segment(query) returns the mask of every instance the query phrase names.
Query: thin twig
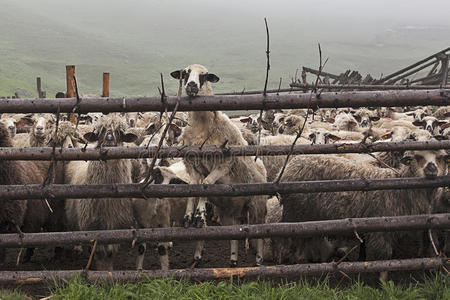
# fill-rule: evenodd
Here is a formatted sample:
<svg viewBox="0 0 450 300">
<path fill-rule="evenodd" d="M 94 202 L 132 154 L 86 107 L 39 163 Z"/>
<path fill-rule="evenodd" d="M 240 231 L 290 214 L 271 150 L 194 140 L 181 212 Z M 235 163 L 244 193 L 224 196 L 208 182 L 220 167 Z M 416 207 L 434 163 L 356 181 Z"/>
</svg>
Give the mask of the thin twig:
<svg viewBox="0 0 450 300">
<path fill-rule="evenodd" d="M 152 175 L 154 166 L 155 166 L 159 150 L 160 150 L 164 141 L 166 135 L 174 118 L 180 103 L 182 90 L 182 73 L 180 72 L 179 84 L 177 101 L 175 106 L 169 119 L 160 138 L 158 145 L 153 156 L 153 158 L 149 167 L 149 169 L 144 180 L 142 184 L 142 192 L 152 181 L 151 179 Z"/>
<path fill-rule="evenodd" d="M 279 85 L 277 93 L 276 92 L 277 96 L 278 96 L 281 89 L 282 81 L 282 77 L 280 77 Z"/>
<path fill-rule="evenodd" d="M 319 69 L 314 86 L 314 89 L 312 89 L 310 94 L 308 106 L 306 113 L 305 119 L 303 123 L 302 127 L 298 132 L 295 139 L 291 146 L 290 150 L 286 158 L 282 168 L 278 176 L 274 182 L 279 183 L 286 168 L 288 162 L 293 152 L 294 148 L 295 145 L 297 141 L 301 136 L 305 127 L 309 114 L 311 107 L 313 93 L 317 93 L 317 88 L 319 81 L 320 75 L 328 59 L 326 60 L 324 64 L 322 64 L 322 53 L 320 43 L 318 44 L 319 54 Z"/>
<path fill-rule="evenodd" d="M 17 267 L 20 263 L 22 253 L 23 249 L 24 248 L 20 248 L 19 251 L 19 252 L 16 259 L 16 265 Z"/>
<path fill-rule="evenodd" d="M 336 262 L 336 266 L 337 266 L 343 262 L 351 253 L 359 247 L 359 245 L 355 245 L 352 249 L 347 252 L 343 257 Z"/>
<path fill-rule="evenodd" d="M 268 79 L 270 67 L 270 47 L 269 31 L 268 27 L 267 20 L 265 17 L 264 19 L 266 30 L 267 43 L 266 52 L 267 61 L 266 68 L 266 72 L 264 88 L 263 92 L 263 96 L 266 97 L 267 93 L 266 94 L 267 89 Z M 263 110 L 260 110 L 258 126 L 258 137 L 257 144 L 259 147 L 260 143 L 262 126 L 262 118 Z M 257 152 L 254 159 L 256 161 L 258 157 L 258 150 Z"/>
<path fill-rule="evenodd" d="M 436 256 L 439 256 L 440 254 L 435 243 L 433 238 L 432 235 L 431 229 L 429 229 L 428 232 L 428 236 L 432 245 L 434 251 Z"/>
<path fill-rule="evenodd" d="M 97 245 L 97 240 L 95 240 L 92 248 L 91 251 L 88 262 L 85 268 L 85 270 L 89 270 L 91 266 L 93 259 L 94 255 Z"/>
</svg>

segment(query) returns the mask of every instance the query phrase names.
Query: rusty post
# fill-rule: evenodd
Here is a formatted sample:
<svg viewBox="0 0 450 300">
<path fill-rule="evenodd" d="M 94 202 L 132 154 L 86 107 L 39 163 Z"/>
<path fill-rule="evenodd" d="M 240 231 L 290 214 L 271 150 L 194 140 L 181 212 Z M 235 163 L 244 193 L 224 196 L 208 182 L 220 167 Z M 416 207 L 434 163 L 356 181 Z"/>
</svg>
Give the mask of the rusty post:
<svg viewBox="0 0 450 300">
<path fill-rule="evenodd" d="M 110 87 L 110 73 L 103 72 L 103 86 L 102 97 L 109 97 Z"/>
<path fill-rule="evenodd" d="M 74 81 L 75 73 L 75 66 L 73 65 L 67 65 L 66 68 L 66 87 L 67 85 L 66 93 L 66 97 L 69 98 L 74 98 L 75 96 L 75 91 L 74 87 L 75 85 Z M 77 122 L 77 118 L 76 114 L 72 113 L 69 114 L 69 119 L 72 123 L 76 124 Z"/>
</svg>

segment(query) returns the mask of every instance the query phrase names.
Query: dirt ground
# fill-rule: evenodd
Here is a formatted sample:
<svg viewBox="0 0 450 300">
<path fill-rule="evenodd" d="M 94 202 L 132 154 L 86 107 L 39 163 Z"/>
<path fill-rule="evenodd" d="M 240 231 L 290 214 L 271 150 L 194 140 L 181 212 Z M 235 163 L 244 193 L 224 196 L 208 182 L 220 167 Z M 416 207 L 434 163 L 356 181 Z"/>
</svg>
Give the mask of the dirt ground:
<svg viewBox="0 0 450 300">
<path fill-rule="evenodd" d="M 33 270 L 79 270 L 84 268 L 88 262 L 89 254 L 87 247 L 81 256 L 75 257 L 66 252 L 62 259 L 58 260 L 53 259 L 54 247 L 45 247 L 36 249 L 31 261 L 17 266 L 16 261 L 18 253 L 18 249 L 7 249 L 6 260 L 4 270 L 18 271 Z M 229 267 L 230 245 L 229 241 L 207 241 L 206 244 L 202 262 L 198 267 Z M 169 252 L 171 269 L 179 269 L 188 268 L 192 265 L 195 242 L 177 242 Z M 137 249 L 132 249 L 131 246 L 121 245 L 120 251 L 115 261 L 114 270 L 135 270 L 135 262 L 137 253 Z M 158 253 L 156 249 L 148 247 L 145 257 L 144 269 L 156 270 L 160 268 Z M 255 262 L 255 256 L 252 250 L 245 252 L 244 243 L 242 240 L 239 246 L 239 266 L 253 266 Z M 48 287 L 41 285 L 29 285 L 20 287 L 24 292 L 35 297 L 46 296 L 49 294 Z"/>
</svg>

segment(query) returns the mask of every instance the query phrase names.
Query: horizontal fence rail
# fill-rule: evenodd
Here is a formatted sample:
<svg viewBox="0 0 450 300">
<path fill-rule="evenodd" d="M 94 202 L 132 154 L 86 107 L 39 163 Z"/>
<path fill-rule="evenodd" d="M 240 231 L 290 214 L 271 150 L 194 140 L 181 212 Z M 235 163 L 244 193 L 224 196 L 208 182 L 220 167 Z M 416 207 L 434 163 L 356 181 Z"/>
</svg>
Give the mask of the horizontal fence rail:
<svg viewBox="0 0 450 300">
<path fill-rule="evenodd" d="M 295 91 L 305 89 L 322 89 L 343 90 L 347 89 L 364 90 L 421 90 L 426 90 L 446 88 L 442 86 L 436 85 L 381 85 L 359 84 L 319 84 L 316 86 L 312 84 L 294 83 L 290 83 L 291 88 L 295 88 Z"/>
<path fill-rule="evenodd" d="M 212 226 L 204 228 L 182 228 L 178 227 L 164 228 L 133 229 L 94 231 L 62 232 L 32 233 L 24 233 L 22 237 L 17 234 L 0 234 L 0 247 L 5 248 L 30 247 L 36 247 L 54 245 L 87 244 L 96 241 L 103 244 L 115 243 L 142 242 L 185 241 L 200 240 L 240 240 L 248 238 L 279 237 L 290 237 L 294 236 L 305 237 L 340 234 L 352 234 L 356 231 L 360 234 L 368 232 L 386 232 L 407 230 L 450 229 L 450 214 L 434 214 L 430 215 L 420 215 L 364 218 L 353 218 L 334 220 L 304 222 L 300 223 L 284 223 L 249 225 L 219 226 Z"/>
<path fill-rule="evenodd" d="M 113 281 L 122 282 L 135 282 L 150 279 L 155 279 L 169 277 L 176 279 L 184 279 L 194 281 L 204 281 L 222 279 L 226 279 L 236 275 L 242 278 L 254 279 L 259 278 L 272 278 L 277 277 L 288 278 L 297 277 L 301 275 L 320 275 L 328 273 L 344 272 L 345 274 L 362 273 L 369 273 L 387 271 L 392 271 L 433 270 L 448 265 L 448 259 L 437 257 L 435 258 L 424 258 L 359 262 L 343 262 L 339 264 L 334 262 L 330 263 L 284 265 L 255 267 L 233 268 L 210 268 L 161 270 L 127 271 L 85 271 L 79 270 L 57 271 L 0 271 L 0 284 L 39 284 L 63 280 L 69 280 L 75 275 L 81 275 L 87 282 L 109 282 Z"/>
<path fill-rule="evenodd" d="M 309 145 L 304 144 L 294 146 L 292 155 L 309 154 L 326 154 L 349 153 L 366 153 L 390 151 L 425 150 L 450 149 L 450 141 L 446 140 L 445 141 L 407 142 L 386 142 L 369 144 L 361 143 L 342 143 L 318 145 Z M 282 145 L 276 146 L 273 145 L 269 146 L 228 146 L 225 148 L 214 146 L 194 146 L 162 147 L 158 152 L 157 157 L 161 158 L 190 157 L 239 156 L 266 156 L 287 155 L 291 149 L 291 145 Z M 93 148 L 68 148 L 56 149 L 54 158 L 57 160 L 102 160 L 126 158 L 151 158 L 155 155 L 156 147 L 115 147 Z M 24 148 L 0 147 L 0 159 L 5 160 L 51 160 L 53 155 L 53 149 L 50 147 L 36 147 Z"/>
<path fill-rule="evenodd" d="M 411 90 L 377 91 L 326 92 L 319 95 L 306 93 L 297 94 L 265 95 L 226 95 L 189 97 L 183 96 L 177 111 L 243 110 L 291 109 L 318 108 L 361 107 L 386 107 L 428 105 L 445 106 L 450 104 L 450 89 L 436 89 L 432 90 Z M 173 110 L 177 101 L 177 97 L 171 96 L 164 101 L 159 97 L 125 98 L 84 98 L 78 103 L 76 98 L 52 99 L 0 99 L 0 113 L 54 113 L 58 111 L 66 113 L 75 112 L 83 113 L 94 112 L 132 112 Z"/>
<path fill-rule="evenodd" d="M 150 184 L 144 190 L 141 184 L 101 184 L 79 185 L 62 184 L 38 185 L 0 185 L 0 199 L 16 200 L 31 199 L 64 198 L 68 199 L 79 198 L 110 198 L 133 197 L 138 198 L 149 197 L 201 197 L 222 196 L 226 197 L 258 195 L 268 195 L 302 193 L 357 191 L 365 191 L 399 189 L 405 189 L 442 187 L 450 185 L 450 175 L 436 177 L 432 179 L 424 178 L 403 178 L 381 179 L 353 179 L 271 183 L 233 184 L 172 184 L 168 185 L 162 184 Z"/>
</svg>

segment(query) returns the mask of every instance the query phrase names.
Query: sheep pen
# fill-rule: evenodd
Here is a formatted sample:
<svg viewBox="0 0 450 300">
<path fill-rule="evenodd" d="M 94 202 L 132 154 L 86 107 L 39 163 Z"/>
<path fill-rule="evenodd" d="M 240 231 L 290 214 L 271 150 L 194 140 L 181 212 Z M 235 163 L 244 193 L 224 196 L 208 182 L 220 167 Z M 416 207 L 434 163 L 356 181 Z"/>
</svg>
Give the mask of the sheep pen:
<svg viewBox="0 0 450 300">
<path fill-rule="evenodd" d="M 136 210 L 141 213 L 141 218 L 140 223 L 144 223 L 142 218 L 146 216 L 155 216 L 155 219 L 146 226 L 139 226 L 135 220 L 128 220 L 126 225 L 115 227 L 93 227 L 98 225 L 96 224 L 89 225 L 83 228 L 79 228 L 79 223 L 72 220 L 66 225 L 76 224 L 76 228 L 72 228 L 68 230 L 78 230 L 82 229 L 87 230 L 97 230 L 126 228 L 126 230 L 130 230 L 130 239 L 126 242 L 122 241 L 119 242 L 125 246 L 118 249 L 114 247 L 109 247 L 110 249 L 106 246 L 106 250 L 101 258 L 109 259 L 113 258 L 114 262 L 114 269 L 119 270 L 126 270 L 135 269 L 137 257 L 135 253 L 136 252 L 142 251 L 139 246 L 142 242 L 139 233 L 142 227 L 154 227 L 155 232 L 158 230 L 165 230 L 182 235 L 184 234 L 180 230 L 186 230 L 186 234 L 190 230 L 202 231 L 204 229 L 213 229 L 214 225 L 229 225 L 223 222 L 227 212 L 221 212 L 215 204 L 211 200 L 213 206 L 208 207 L 205 203 L 205 222 L 207 222 L 208 226 L 207 228 L 192 228 L 188 229 L 178 228 L 183 222 L 182 217 L 184 217 L 183 209 L 186 205 L 184 201 L 189 197 L 185 194 L 184 198 L 172 197 L 169 202 L 171 207 L 181 206 L 176 208 L 177 217 L 175 217 L 170 213 L 171 218 L 170 224 L 157 220 L 161 217 L 167 217 L 166 213 L 171 210 L 167 205 L 162 205 L 161 208 L 156 208 L 152 206 L 135 206 L 133 212 L 124 207 L 120 212 L 134 216 L 127 219 L 137 218 L 136 215 Z M 239 259 L 239 264 L 243 268 L 224 269 L 223 267 L 230 264 L 230 253 L 223 250 L 229 248 L 229 244 L 226 240 L 239 240 L 243 237 L 235 238 L 224 238 L 227 239 L 223 241 L 219 241 L 221 233 L 220 228 L 218 226 L 216 238 L 212 240 L 205 238 L 205 250 L 202 254 L 201 268 L 196 269 L 195 274 L 202 274 L 203 278 L 213 278 L 209 275 L 205 275 L 208 270 L 214 269 L 218 272 L 224 272 L 223 277 L 236 275 L 245 277 L 248 272 L 266 272 L 271 276 L 280 277 L 283 273 L 270 272 L 268 268 L 264 266 L 260 267 L 262 269 L 252 269 L 256 262 L 258 262 L 255 254 L 248 250 L 248 243 L 243 243 L 239 245 L 231 245 L 235 256 L 231 256 L 231 262 L 234 267 L 233 258 Z M 151 249 L 155 255 L 146 255 L 141 265 L 145 266 L 144 272 L 158 272 L 162 276 L 169 274 L 164 272 L 185 272 L 183 271 L 173 271 L 173 269 L 184 269 L 192 265 L 192 253 L 199 252 L 198 248 L 193 241 L 189 241 L 189 237 L 184 240 L 180 240 L 176 239 L 172 240 L 162 240 L 160 244 L 156 238 L 154 239 L 147 240 L 149 245 L 156 245 L 155 250 Z M 11 249 L 6 249 L 6 260 L 3 272 L 12 272 L 20 270 L 36 270 L 41 268 L 41 265 L 45 265 L 45 268 L 49 270 L 68 270 L 76 270 L 84 267 L 87 261 L 89 261 L 91 251 L 94 246 L 94 239 L 92 239 L 90 243 L 91 249 L 89 247 L 85 247 L 81 253 L 71 253 L 69 248 L 65 249 L 67 253 L 63 257 L 58 258 L 50 264 L 44 264 L 43 261 L 52 256 L 53 247 L 50 245 L 46 246 L 36 246 L 40 249 L 31 259 L 29 262 L 23 262 L 17 266 L 17 250 Z M 111 136 L 115 135 L 124 137 L 127 141 L 131 142 L 131 139 L 126 138 L 127 130 L 122 130 L 121 134 L 113 130 L 108 133 L 109 129 L 96 129 L 91 131 L 88 130 L 84 132 L 84 139 L 80 136 L 83 136 L 82 132 L 72 133 L 79 145 L 65 146 L 58 144 L 57 148 L 53 151 L 63 153 L 64 149 L 62 147 L 66 148 L 71 151 L 78 151 L 83 154 L 83 150 L 94 149 L 85 145 L 86 140 L 91 140 L 92 142 L 94 138 L 92 135 L 93 132 L 99 138 L 105 138 L 105 140 L 111 140 Z M 269 181 L 274 181 L 277 173 L 278 173 L 284 162 L 284 156 L 265 155 L 261 156 L 258 154 L 259 157 L 255 162 L 254 157 L 245 157 L 249 164 L 254 164 L 261 174 L 267 170 L 268 174 L 270 173 L 270 177 Z M 269 214 L 267 218 L 263 218 L 257 222 L 250 222 L 250 224 L 254 223 L 265 226 L 271 226 L 270 223 L 284 221 L 280 219 L 280 209 L 284 209 L 289 201 L 284 203 L 285 199 L 289 199 L 290 196 L 286 197 L 283 193 L 283 190 L 276 190 L 276 184 L 273 184 L 274 192 L 270 194 L 275 196 L 275 198 L 271 198 L 270 203 L 275 203 L 275 205 L 268 204 L 267 208 L 270 214 L 274 213 L 274 219 Z M 345 149 L 345 145 L 350 145 L 347 140 L 339 140 L 335 141 L 331 138 L 320 143 L 317 138 L 319 134 L 317 130 L 314 127 L 314 123 L 309 123 L 304 136 L 315 140 L 307 140 L 306 138 L 302 138 L 296 143 L 310 147 L 312 143 L 317 144 L 315 146 L 325 146 L 337 142 L 336 147 L 337 151 L 341 151 L 338 149 Z M 332 239 L 320 239 L 318 242 L 314 243 L 319 249 L 324 249 L 329 252 L 324 256 L 334 256 L 338 259 L 346 256 L 349 248 L 344 242 L 338 241 L 339 243 Z M 64 165 L 66 167 L 70 170 L 64 174 L 64 180 L 44 187 L 46 190 L 47 195 L 51 195 L 52 188 L 57 187 L 58 184 L 71 183 L 80 184 L 88 182 L 86 181 L 78 180 L 72 181 L 73 177 L 70 171 L 72 163 L 75 167 L 73 169 L 77 172 L 88 172 L 87 163 L 81 160 L 68 163 L 68 166 Z M 173 162 L 180 163 L 181 161 L 168 156 L 164 158 L 171 158 L 164 161 L 169 161 L 170 166 L 159 165 L 154 167 L 155 174 L 153 173 L 154 184 L 149 185 L 148 191 L 152 191 L 152 186 L 156 186 L 160 183 L 163 185 L 170 182 L 158 179 L 157 174 L 163 174 L 163 172 L 169 171 L 173 173 L 175 169 Z M 290 135 L 283 136 L 283 135 L 266 136 L 261 138 L 261 145 L 267 145 L 275 147 L 278 145 L 283 144 L 289 146 L 293 143 L 292 133 L 295 133 L 295 130 L 292 132 L 287 131 Z M 136 153 L 135 160 L 140 160 L 144 163 L 139 164 L 135 164 L 133 168 L 139 168 L 138 175 L 142 175 L 147 173 L 154 155 L 149 155 L 143 158 L 142 153 L 144 153 L 146 150 L 145 138 L 144 141 L 140 146 L 144 152 Z M 440 201 L 437 201 L 436 208 L 430 206 L 430 210 L 424 210 L 412 211 L 408 213 L 415 214 L 448 213 L 446 203 L 446 195 L 445 192 Z M 243 139 L 241 131 L 238 142 L 226 139 L 215 144 L 216 147 L 221 151 L 225 158 L 227 158 L 228 147 L 232 147 L 233 145 L 246 146 L 247 142 Z M 108 158 L 109 153 L 108 150 L 113 147 L 106 142 L 97 148 L 102 153 L 101 160 L 93 161 L 95 166 L 94 169 L 99 169 L 99 164 L 103 164 L 115 161 Z M 171 146 L 175 145 L 187 137 L 184 131 L 195 123 L 192 118 L 191 118 L 186 121 L 185 127 L 181 129 L 181 135 L 173 134 L 167 137 L 165 137 L 175 141 L 170 143 Z M 263 183 L 265 180 L 252 180 L 250 176 L 246 176 L 248 181 L 219 182 L 216 188 L 225 188 L 228 184 L 232 189 L 235 184 L 238 185 L 242 183 Z M 436 242 L 438 248 L 446 250 L 448 247 L 446 240 L 445 230 L 444 233 L 438 232 L 436 236 Z M 186 179 L 185 171 L 176 175 L 180 178 L 171 183 L 183 183 L 183 185 L 187 187 L 196 185 L 190 180 L 188 175 Z M 291 157 L 287 165 L 286 177 L 289 173 L 289 169 L 295 166 L 295 162 L 302 158 L 312 161 L 314 160 L 301 154 Z M 130 195 L 128 199 L 142 198 L 139 200 L 154 201 L 157 203 L 162 201 L 166 198 L 154 197 L 153 198 L 147 194 L 145 198 L 142 194 L 142 196 Z M 263 192 L 256 191 L 255 194 L 247 195 L 241 198 L 247 198 L 254 197 L 259 199 L 263 199 L 265 204 L 265 202 L 270 197 L 263 195 Z M 248 226 L 248 221 L 249 215 L 242 214 L 238 216 L 242 225 L 233 225 L 238 228 L 242 226 L 241 228 L 246 228 L 243 226 Z M 297 262 L 290 268 L 297 271 L 289 271 L 290 276 L 294 276 L 295 272 L 306 272 L 302 269 L 302 265 Z M 85 203 L 94 203 L 99 197 L 94 193 L 86 195 Z M 382 178 L 391 178 L 391 174 L 396 173 L 383 165 L 378 167 L 383 170 L 383 174 L 388 175 Z M 194 102 L 209 99 L 208 97 L 202 98 L 202 96 L 198 96 L 197 98 L 187 97 L 181 100 L 183 101 Z M 371 215 L 363 214 L 351 216 L 342 215 L 338 218 L 357 217 L 382 217 L 382 215 Z M 127 185 L 139 184 L 138 179 L 130 175 L 130 176 L 125 183 Z M 110 189 L 114 190 L 118 187 L 114 184 L 119 182 L 114 181 L 109 181 L 105 182 L 91 182 L 94 183 L 110 184 Z M 207 151 L 210 144 L 206 143 L 198 145 L 197 149 L 200 153 L 204 150 Z M 113 198 L 104 201 L 104 208 L 113 203 L 121 200 Z M 322 271 L 318 268 L 315 274 L 319 274 L 320 272 L 329 272 L 330 265 L 324 265 Z M 62 123 L 58 125 L 60 130 L 62 135 L 67 129 L 62 130 L 65 126 L 70 127 L 67 123 Z M 284 111 L 278 112 L 287 116 L 289 116 L 289 111 L 285 110 L 289 108 L 289 104 L 285 104 Z M 112 270 L 108 263 L 106 267 L 102 268 L 101 265 L 94 261 L 94 265 L 97 264 L 98 269 L 105 269 Z M 86 129 L 93 129 L 100 125 L 103 117 L 100 117 L 99 123 L 90 127 L 87 125 Z M 436 264 L 424 264 L 431 269 L 439 267 L 437 259 Z M 281 132 L 286 133 L 286 128 L 289 122 L 285 123 L 281 122 L 279 126 L 284 126 Z M 391 138 L 397 133 L 395 130 L 387 132 L 387 137 Z M 270 257 L 273 253 L 267 254 L 266 251 L 261 251 L 261 256 L 265 258 Z M 308 167 L 308 168 L 314 171 L 325 173 L 325 171 L 319 171 L 318 166 Z M 270 237 L 270 234 L 262 232 L 257 238 Z M 391 266 L 388 270 L 403 270 L 408 267 L 396 267 L 397 269 Z M 435 184 L 432 178 L 429 180 L 423 180 L 424 184 Z M 170 145 L 166 144 L 161 149 L 161 151 L 168 151 Z M 427 259 L 435 259 L 433 254 L 430 254 L 423 256 Z M 161 133 L 159 132 L 153 136 L 158 141 L 161 137 Z M 345 269 L 349 274 L 353 272 L 361 272 L 361 269 L 355 269 L 356 271 Z M 271 265 L 275 263 L 268 259 L 262 263 Z M 107 214 L 106 209 L 102 209 L 96 213 L 100 215 L 103 213 Z M 446 178 L 446 173 L 441 172 L 436 176 Z M 104 248 L 98 244 L 96 251 L 103 251 Z M 123 122 L 127 122 L 126 116 L 118 117 Z M 80 201 L 71 199 L 71 195 L 66 195 L 69 202 L 74 201 Z M 293 254 L 289 251 L 282 254 L 287 257 Z M 348 268 L 347 262 L 342 262 L 342 268 Z M 147 140 L 151 141 L 152 134 L 146 134 Z M 438 185 L 445 186 L 449 182 L 443 181 Z M 278 192 L 281 196 L 281 206 L 277 197 Z M 377 145 L 374 143 L 367 142 L 367 147 L 371 147 L 371 145 Z M 36 151 L 36 153 L 45 148 L 38 148 L 30 151 Z M 49 135 L 48 144 L 47 145 L 51 146 L 51 135 Z M 333 178 L 337 180 L 347 178 L 344 176 Z M 332 264 L 327 257 L 324 263 L 328 264 Z M 424 133 L 417 131 L 416 135 L 424 136 Z M 25 232 L 23 241 L 25 241 L 29 234 Z M 195 156 L 191 155 L 189 158 L 197 158 L 198 153 L 195 153 Z M 427 172 L 432 172 L 433 167 L 428 167 Z M 368 236 L 376 234 L 370 231 L 370 233 L 364 233 Z M 298 194 L 303 196 L 308 195 L 319 195 L 314 193 L 312 194 Z M 367 251 L 374 249 L 367 244 Z M 312 176 L 306 179 L 314 180 L 318 179 Z M 98 231 L 98 238 L 103 234 L 102 231 Z M 68 244 L 73 245 L 78 242 L 73 241 L 68 243 Z M 333 125 L 334 124 L 325 120 L 322 122 Z M 183 148 L 186 144 L 180 143 L 179 147 Z M 414 152 L 412 159 L 416 157 L 418 152 Z M 173 185 L 173 190 L 178 189 L 177 185 Z M 161 266 L 163 266 L 163 271 L 157 271 Z M 290 118 L 285 118 L 285 120 L 289 120 L 297 118 L 292 117 Z M 202 138 L 198 138 L 202 140 L 202 141 L 208 137 L 207 135 Z M 423 139 L 417 138 L 416 141 L 426 141 Z M 112 241 L 104 244 L 117 244 Z M 119 276 L 119 273 L 113 272 L 114 276 Z M 169 122 L 169 120 L 161 118 L 164 122 Z M 327 183 L 325 182 L 322 189 L 326 188 Z M 59 245 L 67 244 L 67 240 L 63 242 Z M 274 270 L 278 270 L 279 266 L 274 266 Z M 279 127 L 274 132 L 280 133 Z M 398 168 L 398 163 L 391 165 Z M 50 204 L 55 199 L 49 198 Z M 432 223 L 430 223 L 429 228 L 434 228 Z M 51 234 L 51 232 L 42 233 L 43 235 Z M 417 270 L 417 264 L 415 261 L 416 267 L 410 267 Z M 191 134 L 199 134 L 198 130 Z M 433 144 L 438 142 L 434 141 L 429 145 L 433 146 Z M 399 140 L 399 142 L 404 141 L 404 137 Z M 345 158 L 335 158 L 342 161 Z M 231 213 L 237 215 L 235 211 L 234 212 L 230 210 Z M 384 259 L 391 259 L 387 255 Z M 170 228 L 171 224 L 177 227 Z M 41 228 L 47 231 L 52 231 L 45 228 Z M 85 274 L 94 274 L 89 271 Z M 356 141 L 356 143 L 360 143 L 360 146 L 362 141 Z M 364 179 L 372 179 L 369 177 L 364 177 Z M 128 207 L 132 207 L 132 202 L 130 202 L 131 206 L 125 205 Z M 321 97 L 326 97 L 325 92 Z M 265 219 L 268 224 L 263 224 Z M 248 273 L 249 278 L 251 278 L 251 273 Z M 310 208 L 315 207 L 311 203 Z M 425 224 L 422 230 L 427 228 Z M 378 272 L 381 269 L 373 269 Z M 124 127 L 122 128 L 128 128 L 129 124 Z M 54 122 L 50 125 L 56 126 Z M 121 161 L 120 157 L 115 159 Z M 247 238 L 251 241 L 253 237 Z M 344 129 L 348 129 L 347 124 Z M 205 186 L 205 190 L 207 190 L 208 186 Z M 149 214 L 144 210 L 149 210 Z M 276 238 L 280 238 L 282 236 L 276 236 Z M 221 117 L 216 116 L 217 120 Z M 131 122 L 135 125 L 136 121 Z M 362 132 L 361 137 L 365 136 Z M 321 187 L 317 188 L 320 192 Z M 160 248 L 163 244 L 164 249 Z M 446 262 L 441 263 L 445 266 Z M 335 134 L 334 131 L 329 134 Z M 383 154 L 388 152 L 379 152 Z M 417 176 L 408 176 L 412 178 Z M 406 191 L 404 189 L 397 191 Z M 264 205 L 264 210 L 266 210 L 266 206 Z M 2 242 L 0 239 L 0 248 Z M 307 180 L 305 179 L 301 179 L 300 181 Z M 436 124 L 437 128 L 440 124 Z M 430 134 L 428 130 L 426 134 Z M 441 144 L 445 146 L 445 142 Z M 364 156 L 368 154 L 360 154 Z M 351 186 L 349 191 L 351 194 Z M 438 227 L 441 229 L 446 227 Z M 161 256 L 165 257 L 161 260 Z M 153 273 L 149 273 L 153 277 Z M 50 103 L 53 100 L 49 99 Z M 54 131 L 54 126 L 51 131 Z M 159 157 L 156 154 L 154 157 Z M 15 187 L 12 187 L 12 192 Z M 360 192 L 363 193 L 370 193 L 368 192 Z M 95 220 L 94 223 L 99 223 Z M 114 116 L 116 114 L 109 114 Z M 395 139 L 394 143 L 398 141 Z M 291 209 L 290 212 L 295 211 Z M 313 250 L 311 253 L 315 254 Z M 333 275 L 338 277 L 340 275 Z M 29 282 L 25 280 L 24 283 Z M 110 124 L 105 127 L 111 126 Z M 177 127 L 173 127 L 175 130 L 178 126 Z M 85 174 L 84 177 L 88 178 Z M 228 205 L 225 209 L 229 208 Z M 167 250 L 171 247 L 170 251 Z M 237 157 L 233 157 L 235 160 Z M 91 172 L 93 170 L 91 166 Z M 187 185 L 184 183 L 190 183 Z M 219 208 L 223 210 L 225 208 Z M 132 248 L 138 248 L 137 250 Z M 346 259 L 352 259 L 350 257 Z M 2 273 L 0 270 L 0 276 Z M 129 279 L 132 277 L 126 277 Z M 124 170 L 128 168 L 127 166 Z M 176 176 L 172 174 L 171 176 Z M 298 195 L 294 193 L 293 195 Z M 196 239 L 201 240 L 201 238 Z M 384 268 L 380 266 L 379 268 Z M 395 277 L 395 272 L 393 276 Z M 327 218 L 322 219 L 326 220 Z M 286 271 L 278 271 L 282 272 Z"/>
</svg>

